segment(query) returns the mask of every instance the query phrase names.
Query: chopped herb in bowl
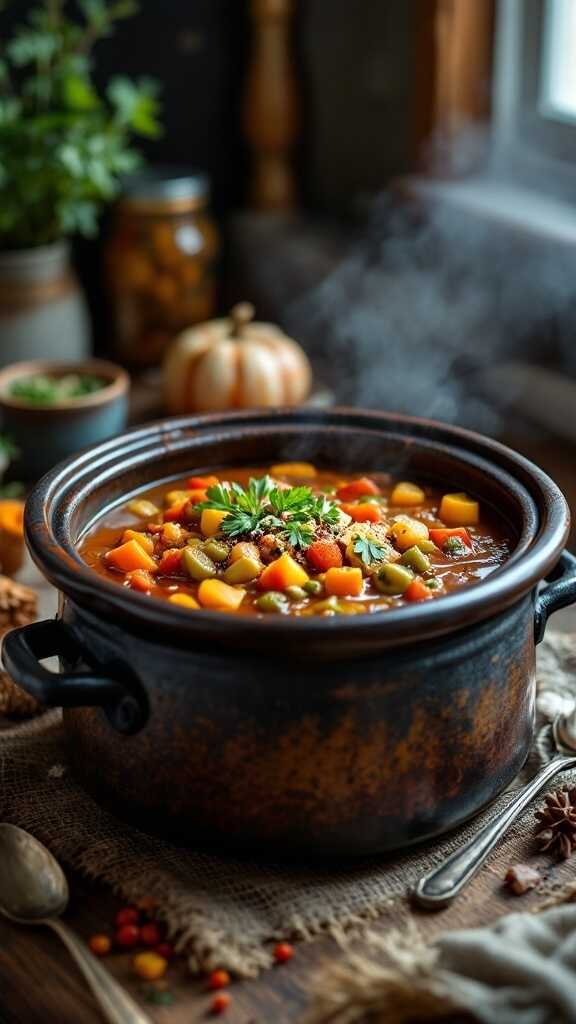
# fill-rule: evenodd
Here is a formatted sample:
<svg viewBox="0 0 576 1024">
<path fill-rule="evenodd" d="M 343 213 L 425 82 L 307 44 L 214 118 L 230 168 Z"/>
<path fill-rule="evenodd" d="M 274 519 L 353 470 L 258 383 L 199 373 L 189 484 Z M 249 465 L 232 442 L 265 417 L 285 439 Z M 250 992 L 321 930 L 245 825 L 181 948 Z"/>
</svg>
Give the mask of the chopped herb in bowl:
<svg viewBox="0 0 576 1024">
<path fill-rule="evenodd" d="M 9 395 L 34 405 L 48 406 L 71 400 L 83 398 L 106 387 L 109 383 L 105 379 L 87 374 L 70 374 L 58 377 L 41 374 L 19 378 L 10 385 Z"/>
</svg>

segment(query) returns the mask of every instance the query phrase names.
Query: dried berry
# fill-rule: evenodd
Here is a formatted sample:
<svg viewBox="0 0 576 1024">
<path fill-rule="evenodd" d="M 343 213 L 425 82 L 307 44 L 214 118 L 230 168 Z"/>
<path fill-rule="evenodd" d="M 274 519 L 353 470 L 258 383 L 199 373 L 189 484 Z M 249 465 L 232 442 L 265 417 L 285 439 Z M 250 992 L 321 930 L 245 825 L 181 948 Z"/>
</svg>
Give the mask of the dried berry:
<svg viewBox="0 0 576 1024">
<path fill-rule="evenodd" d="M 227 1010 L 231 1003 L 231 996 L 225 992 L 221 992 L 214 996 L 210 1005 L 210 1009 L 213 1014 L 222 1014 Z"/>
<path fill-rule="evenodd" d="M 167 960 L 152 951 L 140 953 L 133 958 L 133 966 L 135 973 L 140 977 L 152 981 L 160 978 L 165 974 L 167 967 Z"/>
<path fill-rule="evenodd" d="M 135 925 L 131 924 L 127 924 L 117 930 L 115 938 L 116 944 L 125 948 L 132 948 L 138 944 L 140 936 L 140 929 Z"/>
<path fill-rule="evenodd" d="M 106 955 L 110 950 L 112 945 L 111 940 L 106 934 L 95 934 L 89 939 L 88 943 L 89 947 L 94 954 L 98 956 Z"/>
<path fill-rule="evenodd" d="M 209 989 L 216 990 L 226 988 L 230 983 L 230 976 L 227 971 L 219 969 L 221 970 L 214 970 L 210 975 L 208 981 Z"/>
<path fill-rule="evenodd" d="M 118 911 L 115 918 L 116 927 L 119 929 L 126 925 L 134 925 L 138 924 L 140 917 L 140 911 L 135 907 L 125 907 Z"/>
<path fill-rule="evenodd" d="M 505 883 L 508 887 L 515 895 L 519 896 L 524 894 L 538 885 L 541 880 L 541 876 L 538 870 L 526 864 L 517 864 L 510 867 L 507 872 L 505 878 Z"/>
<path fill-rule="evenodd" d="M 293 957 L 294 953 L 293 946 L 288 943 L 283 942 L 276 945 L 274 949 L 274 958 L 278 964 L 286 963 Z"/>
</svg>

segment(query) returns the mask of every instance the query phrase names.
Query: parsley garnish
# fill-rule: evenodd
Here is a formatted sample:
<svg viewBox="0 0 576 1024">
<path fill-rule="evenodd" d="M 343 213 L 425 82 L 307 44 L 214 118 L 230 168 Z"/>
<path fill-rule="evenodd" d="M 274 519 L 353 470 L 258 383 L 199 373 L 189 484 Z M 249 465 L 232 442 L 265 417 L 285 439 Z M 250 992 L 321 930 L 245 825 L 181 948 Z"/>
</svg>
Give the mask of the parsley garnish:
<svg viewBox="0 0 576 1024">
<path fill-rule="evenodd" d="M 359 555 L 364 565 L 370 565 L 385 558 L 388 550 L 380 543 L 364 536 L 357 536 L 353 538 L 353 549 L 355 553 Z"/>
<path fill-rule="evenodd" d="M 275 530 L 294 547 L 307 547 L 313 542 L 316 528 L 320 526 L 338 526 L 340 518 L 339 509 L 323 495 L 319 497 L 314 495 L 309 487 L 277 488 L 269 475 L 261 478 L 251 478 L 246 489 L 237 483 L 220 483 L 207 489 L 208 500 L 196 506 L 200 509 L 210 508 L 228 512 L 221 526 L 223 533 L 230 537 L 270 530 Z"/>
<path fill-rule="evenodd" d="M 466 546 L 460 537 L 453 536 L 448 538 L 447 538 L 443 546 L 444 552 L 451 555 L 460 556 L 466 554 Z"/>
</svg>

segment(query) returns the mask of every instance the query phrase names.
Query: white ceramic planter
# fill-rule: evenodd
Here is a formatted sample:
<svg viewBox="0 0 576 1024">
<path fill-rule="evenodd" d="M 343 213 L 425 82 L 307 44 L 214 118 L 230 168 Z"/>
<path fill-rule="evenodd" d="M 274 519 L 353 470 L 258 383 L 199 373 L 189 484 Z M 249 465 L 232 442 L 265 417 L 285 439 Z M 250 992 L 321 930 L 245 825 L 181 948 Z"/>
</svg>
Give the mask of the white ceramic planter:
<svg viewBox="0 0 576 1024">
<path fill-rule="evenodd" d="M 32 249 L 0 252 L 0 366 L 5 366 L 17 361 L 40 359 L 70 360 L 74 361 L 86 358 L 90 352 L 90 326 L 84 297 L 70 264 L 68 243 L 58 242 L 53 244 Z"/>
</svg>

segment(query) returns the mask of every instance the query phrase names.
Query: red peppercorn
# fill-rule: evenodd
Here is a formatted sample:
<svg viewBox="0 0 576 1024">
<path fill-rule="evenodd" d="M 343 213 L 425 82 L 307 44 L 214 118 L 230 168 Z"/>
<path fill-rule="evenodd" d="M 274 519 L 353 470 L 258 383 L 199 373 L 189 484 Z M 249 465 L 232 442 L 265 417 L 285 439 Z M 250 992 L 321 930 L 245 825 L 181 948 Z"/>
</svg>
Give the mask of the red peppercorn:
<svg viewBox="0 0 576 1024">
<path fill-rule="evenodd" d="M 142 925 L 140 929 L 140 940 L 143 945 L 150 946 L 157 946 L 161 941 L 162 936 L 159 928 L 156 923 L 151 922 Z"/>
<path fill-rule="evenodd" d="M 140 937 L 140 929 L 132 924 L 127 924 L 117 930 L 115 938 L 116 940 L 116 944 L 125 948 L 132 948 L 138 944 Z"/>
<path fill-rule="evenodd" d="M 294 954 L 294 948 L 288 943 L 278 943 L 274 949 L 274 957 L 277 963 L 282 964 L 290 960 Z"/>
<path fill-rule="evenodd" d="M 211 1012 L 214 1014 L 222 1014 L 227 1010 L 231 1003 L 231 997 L 228 993 L 220 992 L 212 999 L 211 1006 Z"/>
<path fill-rule="evenodd" d="M 138 924 L 140 917 L 140 913 L 138 909 L 134 907 L 126 907 L 117 912 L 115 919 L 116 927 L 119 929 L 126 925 L 133 925 Z"/>
<path fill-rule="evenodd" d="M 174 957 L 175 953 L 173 946 L 169 943 L 165 942 L 161 942 L 153 949 L 158 955 L 163 957 L 168 960 L 172 959 Z"/>
<path fill-rule="evenodd" d="M 210 989 L 215 990 L 226 988 L 230 983 L 230 976 L 227 971 L 220 969 L 212 972 L 209 977 L 208 984 Z"/>
<path fill-rule="evenodd" d="M 104 934 L 96 934 L 91 936 L 88 942 L 89 947 L 94 954 L 98 956 L 106 955 L 110 950 L 112 944 L 110 938 Z"/>
</svg>

